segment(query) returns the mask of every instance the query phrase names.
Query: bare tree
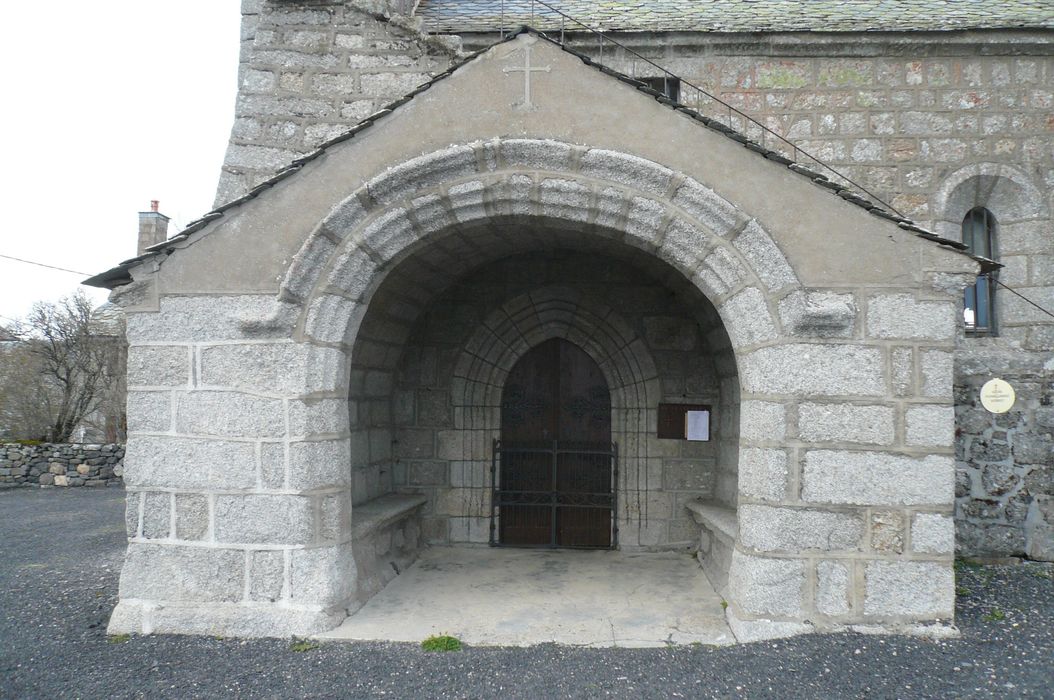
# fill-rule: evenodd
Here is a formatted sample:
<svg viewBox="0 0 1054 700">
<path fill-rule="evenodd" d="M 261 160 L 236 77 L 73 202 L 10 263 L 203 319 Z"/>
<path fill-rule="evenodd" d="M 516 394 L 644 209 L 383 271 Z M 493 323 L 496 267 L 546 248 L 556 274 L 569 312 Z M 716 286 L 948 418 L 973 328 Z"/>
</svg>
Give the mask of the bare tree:
<svg viewBox="0 0 1054 700">
<path fill-rule="evenodd" d="M 40 358 L 29 351 L 28 343 L 18 341 L 6 343 L 0 352 L 0 439 L 45 439 L 51 424 L 51 418 L 40 398 L 46 389 L 43 381 Z"/>
<path fill-rule="evenodd" d="M 112 443 L 125 441 L 127 432 L 126 413 L 127 387 L 126 383 L 127 365 L 127 343 L 125 337 L 125 324 L 123 315 L 114 307 L 107 305 L 108 311 L 105 315 L 101 313 L 104 307 L 95 310 L 91 327 L 93 343 L 103 364 L 103 379 L 98 388 L 96 408 L 86 416 L 76 431 L 90 441 Z"/>
<path fill-rule="evenodd" d="M 122 341 L 109 332 L 103 333 L 94 322 L 91 301 L 82 291 L 55 302 L 37 302 L 26 319 L 12 330 L 20 337 L 19 347 L 9 353 L 4 388 L 4 413 L 20 417 L 19 432 L 44 430 L 42 435 L 29 435 L 55 442 L 67 442 L 78 424 L 97 411 L 103 403 L 112 403 L 112 387 L 119 384 L 118 371 L 122 364 L 117 358 L 122 348 Z M 41 416 L 46 416 L 46 423 L 41 427 Z"/>
</svg>

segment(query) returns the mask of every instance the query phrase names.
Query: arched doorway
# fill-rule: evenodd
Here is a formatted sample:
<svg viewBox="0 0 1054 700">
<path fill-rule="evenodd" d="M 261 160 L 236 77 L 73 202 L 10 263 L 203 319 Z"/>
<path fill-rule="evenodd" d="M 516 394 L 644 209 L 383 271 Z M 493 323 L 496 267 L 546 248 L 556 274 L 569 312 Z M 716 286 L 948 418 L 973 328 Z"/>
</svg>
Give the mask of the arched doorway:
<svg viewBox="0 0 1054 700">
<path fill-rule="evenodd" d="M 493 514 L 497 527 L 492 529 L 494 545 L 607 548 L 617 544 L 617 526 L 614 518 L 617 459 L 611 440 L 611 396 L 607 381 L 595 360 L 577 345 L 561 338 L 552 338 L 532 348 L 513 366 L 504 386 L 501 408 L 501 438 L 495 450 L 496 483 Z"/>
</svg>

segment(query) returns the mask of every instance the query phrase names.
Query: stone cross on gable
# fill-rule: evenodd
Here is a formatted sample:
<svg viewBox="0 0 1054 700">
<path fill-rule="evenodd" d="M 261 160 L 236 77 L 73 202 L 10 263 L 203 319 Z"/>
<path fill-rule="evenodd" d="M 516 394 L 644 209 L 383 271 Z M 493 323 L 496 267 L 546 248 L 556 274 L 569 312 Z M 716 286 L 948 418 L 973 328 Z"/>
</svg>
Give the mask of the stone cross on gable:
<svg viewBox="0 0 1054 700">
<path fill-rule="evenodd" d="M 528 110 L 533 107 L 531 100 L 531 72 L 543 72 L 548 73 L 552 70 L 550 66 L 540 67 L 531 67 L 531 44 L 526 44 L 523 49 L 524 53 L 524 63 L 523 67 L 507 67 L 502 70 L 506 74 L 518 72 L 524 73 L 524 100 L 522 104 L 523 108 Z"/>
</svg>

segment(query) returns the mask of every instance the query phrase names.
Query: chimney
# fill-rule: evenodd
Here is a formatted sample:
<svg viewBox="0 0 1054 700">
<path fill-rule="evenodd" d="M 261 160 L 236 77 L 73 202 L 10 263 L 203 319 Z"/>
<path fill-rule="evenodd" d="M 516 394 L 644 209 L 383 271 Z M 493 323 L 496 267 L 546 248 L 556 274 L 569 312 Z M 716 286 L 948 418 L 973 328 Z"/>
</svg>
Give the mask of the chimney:
<svg viewBox="0 0 1054 700">
<path fill-rule="evenodd" d="M 143 255 L 147 248 L 164 242 L 167 238 L 167 233 L 169 218 L 159 212 L 159 200 L 151 200 L 150 211 L 139 212 L 139 227 L 137 255 Z"/>
</svg>

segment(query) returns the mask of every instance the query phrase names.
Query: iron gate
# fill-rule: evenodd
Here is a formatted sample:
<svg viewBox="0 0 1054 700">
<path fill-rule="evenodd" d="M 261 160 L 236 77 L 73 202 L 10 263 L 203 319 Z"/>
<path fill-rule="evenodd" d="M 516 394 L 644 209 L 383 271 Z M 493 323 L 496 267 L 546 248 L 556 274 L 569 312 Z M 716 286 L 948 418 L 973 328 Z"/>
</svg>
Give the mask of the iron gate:
<svg viewBox="0 0 1054 700">
<path fill-rule="evenodd" d="M 602 445 L 559 441 L 543 444 L 504 444 L 499 440 L 494 440 L 491 470 L 492 495 L 491 504 L 490 542 L 493 546 L 548 547 L 595 549 L 614 549 L 618 541 L 617 506 L 618 458 L 617 445 L 612 443 Z"/>
</svg>

